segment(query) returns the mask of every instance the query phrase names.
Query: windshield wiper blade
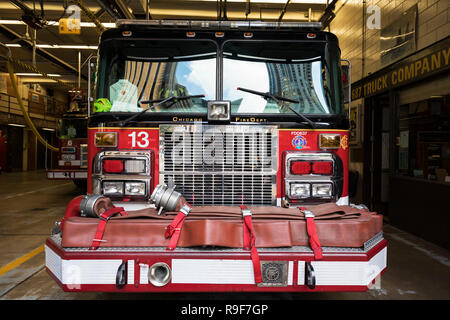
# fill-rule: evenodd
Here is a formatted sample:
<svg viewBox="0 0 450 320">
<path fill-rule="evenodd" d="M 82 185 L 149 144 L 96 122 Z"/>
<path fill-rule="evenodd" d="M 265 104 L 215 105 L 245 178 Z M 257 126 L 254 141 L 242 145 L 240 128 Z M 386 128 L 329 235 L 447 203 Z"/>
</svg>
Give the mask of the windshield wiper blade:
<svg viewBox="0 0 450 320">
<path fill-rule="evenodd" d="M 277 102 L 284 101 L 294 103 L 300 103 L 299 101 L 279 96 L 272 94 L 268 92 L 261 92 L 244 88 L 238 87 L 237 90 L 238 90 L 258 95 L 264 98 L 264 99 L 268 99 L 269 98 L 276 101 Z M 295 114 L 304 121 L 308 123 L 312 128 L 316 128 L 316 126 L 314 122 L 305 116 L 300 113 L 299 113 L 289 106 L 287 105 L 285 106 L 288 108 Z"/>
<path fill-rule="evenodd" d="M 146 109 L 143 110 L 138 113 L 135 114 L 126 119 L 121 122 L 121 126 L 123 126 L 127 123 L 143 114 L 149 110 L 154 108 L 156 106 L 161 105 L 168 102 L 173 102 L 166 108 L 169 108 L 174 104 L 179 101 L 186 100 L 192 98 L 202 98 L 206 96 L 203 93 L 202 95 L 198 95 L 178 96 L 171 96 L 163 99 L 149 100 L 138 101 L 139 106 L 142 104 L 146 104 L 155 103 L 155 104 Z"/>
</svg>

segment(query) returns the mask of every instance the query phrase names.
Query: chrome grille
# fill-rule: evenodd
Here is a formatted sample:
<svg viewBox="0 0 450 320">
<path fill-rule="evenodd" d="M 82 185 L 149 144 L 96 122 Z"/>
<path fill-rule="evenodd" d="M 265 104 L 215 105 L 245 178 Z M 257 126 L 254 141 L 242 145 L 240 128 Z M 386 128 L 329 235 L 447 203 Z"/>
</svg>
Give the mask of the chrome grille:
<svg viewBox="0 0 450 320">
<path fill-rule="evenodd" d="M 277 146 L 278 142 L 276 126 L 264 126 L 234 125 L 222 126 L 200 125 L 160 125 L 160 180 L 168 185 L 175 184 L 178 191 L 193 205 L 236 205 L 240 204 L 259 205 L 274 205 L 276 201 Z"/>
</svg>

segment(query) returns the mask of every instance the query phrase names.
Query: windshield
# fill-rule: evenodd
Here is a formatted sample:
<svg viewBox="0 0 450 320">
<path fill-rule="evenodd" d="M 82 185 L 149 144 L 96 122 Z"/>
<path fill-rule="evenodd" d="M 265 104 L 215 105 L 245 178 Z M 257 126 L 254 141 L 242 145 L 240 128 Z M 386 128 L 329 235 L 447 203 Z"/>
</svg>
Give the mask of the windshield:
<svg viewBox="0 0 450 320">
<path fill-rule="evenodd" d="M 242 113 L 251 114 L 266 113 L 264 114 L 281 113 L 293 114 L 289 107 L 302 114 L 338 114 L 343 112 L 341 92 L 339 48 L 323 43 L 287 42 L 276 41 L 253 42 L 245 41 L 227 41 L 224 46 L 223 96 L 224 100 L 231 100 L 232 113 L 238 114 Z M 262 92 L 267 92 L 273 95 L 290 99 L 300 103 L 296 103 L 271 99 L 265 99 L 261 96 L 244 91 L 236 88 L 244 88 Z"/>
<path fill-rule="evenodd" d="M 58 127 L 58 135 L 60 139 L 87 138 L 87 118 L 64 118 L 61 120 L 59 120 Z"/>
<path fill-rule="evenodd" d="M 94 104 L 94 112 L 140 112 L 148 109 L 148 113 L 157 112 L 186 113 L 207 113 L 207 100 L 230 100 L 232 114 L 293 114 L 297 112 L 303 114 L 321 115 L 328 114 L 344 114 L 340 65 L 340 52 L 337 45 L 325 42 L 236 40 L 227 40 L 222 45 L 222 63 L 217 62 L 218 50 L 216 42 L 209 40 L 168 40 L 134 39 L 125 40 L 122 38 L 105 40 L 100 47 L 100 59 L 98 67 L 96 98 L 103 98 L 101 104 Z M 243 88 L 287 99 L 273 99 L 236 88 Z M 219 76 L 216 72 L 218 66 L 222 69 Z M 221 83 L 216 83 L 222 74 Z"/>
<path fill-rule="evenodd" d="M 97 98 L 107 98 L 110 104 L 109 108 L 99 108 L 96 112 L 102 111 L 117 112 L 139 112 L 150 107 L 149 112 L 206 112 L 207 100 L 214 100 L 216 91 L 216 56 L 217 48 L 215 43 L 211 41 L 187 40 L 138 40 L 122 41 L 110 40 L 101 49 L 101 59 L 99 67 L 99 75 L 97 83 Z M 203 95 L 205 97 L 194 97 L 177 101 L 176 98 L 168 103 L 157 104 L 155 100 L 161 100 L 172 96 L 181 97 L 194 96 Z M 144 102 L 151 100 L 155 102 Z"/>
</svg>

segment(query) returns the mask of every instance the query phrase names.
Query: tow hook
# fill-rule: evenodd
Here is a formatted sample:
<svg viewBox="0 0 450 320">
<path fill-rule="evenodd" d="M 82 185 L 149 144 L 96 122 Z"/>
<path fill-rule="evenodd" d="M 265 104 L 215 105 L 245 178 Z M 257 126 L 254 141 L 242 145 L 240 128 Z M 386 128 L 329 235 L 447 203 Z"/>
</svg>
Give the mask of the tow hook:
<svg viewBox="0 0 450 320">
<path fill-rule="evenodd" d="M 116 288 L 120 289 L 124 287 L 127 283 L 127 263 L 125 260 L 118 268 L 116 276 Z"/>
<path fill-rule="evenodd" d="M 305 262 L 305 283 L 307 287 L 311 289 L 315 289 L 316 283 L 315 272 L 313 267 L 310 262 Z"/>
</svg>

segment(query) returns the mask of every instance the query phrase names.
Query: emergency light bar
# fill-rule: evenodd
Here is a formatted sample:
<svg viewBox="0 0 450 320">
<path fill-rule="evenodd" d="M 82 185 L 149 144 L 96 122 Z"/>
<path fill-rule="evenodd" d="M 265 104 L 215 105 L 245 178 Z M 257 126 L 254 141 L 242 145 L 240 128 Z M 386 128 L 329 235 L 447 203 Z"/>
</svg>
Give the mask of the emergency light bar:
<svg viewBox="0 0 450 320">
<path fill-rule="evenodd" d="M 321 22 L 265 22 L 256 20 L 252 21 L 201 21 L 179 20 L 146 20 L 124 19 L 120 19 L 116 21 L 116 27 L 133 26 L 167 27 L 193 28 L 218 29 L 276 29 L 285 28 L 296 29 L 315 30 L 319 31 L 323 29 L 323 26 Z"/>
</svg>

